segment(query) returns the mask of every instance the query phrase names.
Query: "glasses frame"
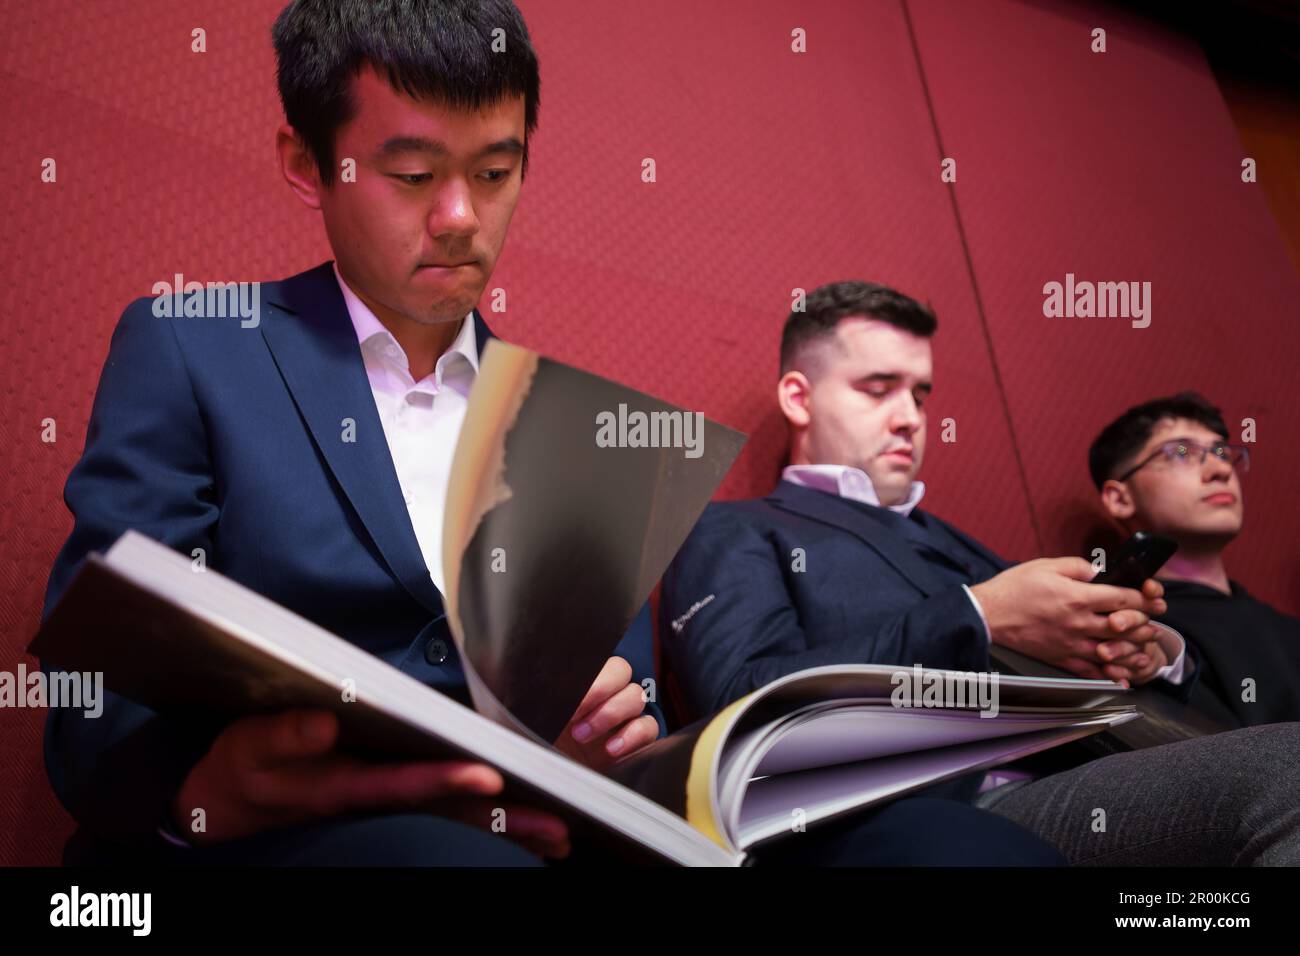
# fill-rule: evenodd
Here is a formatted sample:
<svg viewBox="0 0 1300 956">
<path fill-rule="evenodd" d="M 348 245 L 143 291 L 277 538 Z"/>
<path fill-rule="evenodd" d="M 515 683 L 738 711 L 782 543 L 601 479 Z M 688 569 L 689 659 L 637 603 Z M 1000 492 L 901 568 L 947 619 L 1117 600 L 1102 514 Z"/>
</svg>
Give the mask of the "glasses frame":
<svg viewBox="0 0 1300 956">
<path fill-rule="evenodd" d="M 1240 473 L 1248 473 L 1250 464 L 1250 452 L 1248 446 L 1217 441 L 1214 445 L 1206 445 L 1190 439 L 1173 439 L 1163 443 L 1152 453 L 1115 480 L 1124 481 L 1151 462 L 1162 456 L 1172 461 L 1172 457 L 1165 452 L 1170 446 L 1181 445 L 1193 450 L 1201 450 L 1199 466 L 1203 466 L 1210 452 L 1221 447 L 1238 456 L 1233 459 L 1222 459 Z"/>
</svg>

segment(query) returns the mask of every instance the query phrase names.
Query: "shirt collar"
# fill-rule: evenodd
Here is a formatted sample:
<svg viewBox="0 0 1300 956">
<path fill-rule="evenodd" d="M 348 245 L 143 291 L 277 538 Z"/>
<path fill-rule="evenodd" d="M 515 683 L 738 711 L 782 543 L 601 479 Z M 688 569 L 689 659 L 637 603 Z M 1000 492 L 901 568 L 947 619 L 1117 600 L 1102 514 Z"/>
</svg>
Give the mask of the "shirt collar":
<svg viewBox="0 0 1300 956">
<path fill-rule="evenodd" d="M 343 278 L 335 261 L 333 270 L 362 350 L 391 358 L 398 367 L 409 372 L 409 361 L 400 344 L 366 304 L 356 295 Z M 478 352 L 472 312 L 463 319 L 457 336 L 447 351 L 436 361 L 435 382 L 440 388 L 447 367 L 457 355 L 469 364 L 471 378 L 477 375 L 478 367 Z"/>
<path fill-rule="evenodd" d="M 782 472 L 782 479 L 794 484 L 857 501 L 882 508 L 870 477 L 863 471 L 855 467 L 829 464 L 788 465 Z M 887 508 L 905 517 L 918 505 L 924 493 L 925 485 L 920 481 L 912 481 L 907 500 Z"/>
</svg>

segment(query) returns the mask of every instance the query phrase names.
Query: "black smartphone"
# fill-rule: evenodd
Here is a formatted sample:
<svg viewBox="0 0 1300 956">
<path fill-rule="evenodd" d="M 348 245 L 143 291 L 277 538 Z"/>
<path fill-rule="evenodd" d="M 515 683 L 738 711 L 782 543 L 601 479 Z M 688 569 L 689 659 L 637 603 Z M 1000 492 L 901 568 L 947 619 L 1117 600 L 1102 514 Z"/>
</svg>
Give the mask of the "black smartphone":
<svg viewBox="0 0 1300 956">
<path fill-rule="evenodd" d="M 1157 572 L 1177 550 L 1177 543 L 1172 539 L 1161 535 L 1145 532 L 1137 532 L 1127 541 L 1113 561 L 1107 563 L 1107 568 L 1093 578 L 1092 582 L 1136 589 L 1140 589 L 1144 581 L 1155 576 Z"/>
</svg>

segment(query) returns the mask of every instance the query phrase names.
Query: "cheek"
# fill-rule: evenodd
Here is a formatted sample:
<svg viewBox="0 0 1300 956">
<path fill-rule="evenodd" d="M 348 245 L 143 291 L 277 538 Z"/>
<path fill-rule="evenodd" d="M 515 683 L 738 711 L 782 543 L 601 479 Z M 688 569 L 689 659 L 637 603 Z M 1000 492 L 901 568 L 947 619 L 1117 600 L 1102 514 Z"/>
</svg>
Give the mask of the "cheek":
<svg viewBox="0 0 1300 956">
<path fill-rule="evenodd" d="M 820 454 L 834 461 L 840 461 L 855 444 L 855 438 L 852 426 L 853 416 L 845 409 L 843 401 L 823 394 L 813 407 L 811 423 L 811 433 L 814 444 Z"/>
<path fill-rule="evenodd" d="M 1200 499 L 1206 492 L 1200 480 L 1200 474 L 1189 468 L 1185 473 L 1181 472 L 1163 488 L 1158 488 L 1148 497 L 1154 512 L 1173 517 L 1181 517 L 1196 513 L 1200 507 Z"/>
<path fill-rule="evenodd" d="M 503 206 L 494 205 L 485 210 L 483 219 L 480 220 L 481 234 L 478 241 L 482 246 L 485 257 L 489 257 L 490 263 L 495 263 L 505 242 L 509 225 L 516 205 L 512 202 Z"/>
<path fill-rule="evenodd" d="M 898 443 L 891 437 L 889 413 L 879 408 L 873 407 L 863 416 L 860 427 L 860 433 L 864 442 L 870 451 L 877 451 L 883 446 Z"/>
<path fill-rule="evenodd" d="M 365 190 L 359 182 L 342 187 L 343 195 L 333 197 L 328 207 L 323 209 L 328 227 L 332 235 L 340 238 L 361 257 L 368 259 L 376 258 L 376 246 L 382 246 L 382 232 L 375 227 L 382 221 L 379 211 L 383 206 L 372 197 L 373 190 Z"/>
<path fill-rule="evenodd" d="M 865 454 L 873 451 L 879 444 L 883 433 L 881 425 L 882 419 L 878 412 L 861 393 L 853 391 L 841 401 L 837 410 L 837 424 L 839 432 L 857 449 Z"/>
<path fill-rule="evenodd" d="M 373 175 L 346 187 L 348 191 L 345 199 L 348 217 L 361 233 L 371 237 L 402 236 L 417 233 L 424 225 L 427 210 L 411 196 L 393 188 L 392 183 L 385 177 Z"/>
<path fill-rule="evenodd" d="M 1172 481 L 1159 481 L 1143 480 L 1143 476 L 1136 474 L 1130 485 L 1130 495 L 1136 514 L 1145 516 L 1159 526 L 1167 526 L 1171 518 L 1176 518 L 1186 509 L 1181 505 L 1185 497 Z"/>
</svg>

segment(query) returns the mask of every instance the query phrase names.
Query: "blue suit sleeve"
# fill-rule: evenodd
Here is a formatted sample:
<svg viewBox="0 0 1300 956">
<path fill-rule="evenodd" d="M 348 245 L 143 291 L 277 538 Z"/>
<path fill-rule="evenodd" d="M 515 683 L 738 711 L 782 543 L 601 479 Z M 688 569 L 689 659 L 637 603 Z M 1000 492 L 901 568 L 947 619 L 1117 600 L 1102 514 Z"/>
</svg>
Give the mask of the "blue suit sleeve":
<svg viewBox="0 0 1300 956">
<path fill-rule="evenodd" d="M 623 657 L 631 665 L 633 672 L 632 680 L 646 689 L 647 697 L 644 713 L 654 717 L 659 727 L 659 736 L 666 734 L 666 720 L 659 701 L 658 689 L 659 683 L 655 668 L 654 639 L 650 607 L 648 603 L 642 607 L 615 651 L 615 656 Z"/>
<path fill-rule="evenodd" d="M 840 633 L 819 633 L 815 642 L 809 639 L 796 597 L 785 572 L 786 556 L 758 524 L 732 512 L 710 506 L 665 574 L 659 628 L 674 673 L 694 718 L 710 715 L 733 701 L 785 675 L 816 666 L 875 663 L 980 670 L 989 666 L 984 626 L 974 606 L 960 585 L 920 600 L 905 611 L 870 623 L 846 620 Z M 841 600 L 836 593 L 810 599 Z"/>
<path fill-rule="evenodd" d="M 48 616 L 89 552 L 104 551 L 130 527 L 186 553 L 201 547 L 211 563 L 217 516 L 207 438 L 171 320 L 153 316 L 150 299 L 140 299 L 128 306 L 114 332 L 92 408 L 84 450 L 65 484 L 64 499 L 74 518 L 74 527 L 52 566 L 43 608 L 43 619 Z M 175 719 L 166 721 L 148 709 L 106 691 L 103 712 L 94 719 L 74 709 L 51 709 L 47 719 L 44 748 L 47 772 L 58 798 L 79 823 L 97 834 L 120 843 L 156 839 L 156 829 L 184 777 L 210 744 L 210 735 Z M 59 661 L 43 660 L 44 670 L 58 670 Z"/>
</svg>

